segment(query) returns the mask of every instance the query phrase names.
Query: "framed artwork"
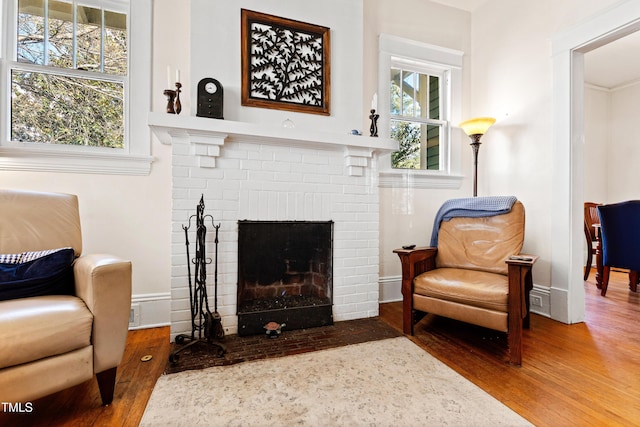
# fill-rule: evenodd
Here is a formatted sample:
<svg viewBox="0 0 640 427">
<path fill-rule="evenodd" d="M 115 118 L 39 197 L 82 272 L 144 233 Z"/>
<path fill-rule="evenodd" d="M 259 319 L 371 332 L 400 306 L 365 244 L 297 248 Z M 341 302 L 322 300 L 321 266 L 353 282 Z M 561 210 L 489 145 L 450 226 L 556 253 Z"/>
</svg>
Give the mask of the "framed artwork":
<svg viewBox="0 0 640 427">
<path fill-rule="evenodd" d="M 325 27 L 242 9 L 241 13 L 242 67 L 242 86 L 241 105 L 256 107 L 326 115 L 330 115 L 330 29 Z"/>
</svg>

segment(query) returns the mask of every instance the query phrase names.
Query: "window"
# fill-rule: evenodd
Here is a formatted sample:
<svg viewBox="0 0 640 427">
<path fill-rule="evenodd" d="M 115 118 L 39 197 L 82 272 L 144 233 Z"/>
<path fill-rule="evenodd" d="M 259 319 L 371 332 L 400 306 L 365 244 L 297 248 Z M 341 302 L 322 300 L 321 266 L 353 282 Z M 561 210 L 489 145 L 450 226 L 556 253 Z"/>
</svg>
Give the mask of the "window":
<svg viewBox="0 0 640 427">
<path fill-rule="evenodd" d="M 441 120 L 442 103 L 441 82 L 446 80 L 446 75 L 426 69 L 421 71 L 411 69 L 397 59 L 392 65 L 390 76 L 390 137 L 399 142 L 400 150 L 391 154 L 392 168 L 442 170 L 440 151 L 443 137 L 445 137 L 448 124 L 447 120 Z"/>
<path fill-rule="evenodd" d="M 146 119 L 133 121 L 134 116 L 148 113 L 150 56 L 151 0 L 12 0 L 4 13 L 7 31 L 2 58 L 3 80 L 8 93 L 2 100 L 2 130 L 0 152 L 13 160 L 0 163 L 1 169 L 58 170 L 103 173 L 148 174 L 151 162 L 148 131 L 139 128 L 146 125 Z M 146 44 L 146 49 L 138 49 L 135 63 L 129 52 Z M 143 76 L 138 89 L 131 82 Z M 136 23 L 135 38 L 131 37 L 134 18 Z M 146 141 L 137 138 L 146 134 Z"/>
<path fill-rule="evenodd" d="M 459 188 L 463 177 L 459 174 L 460 164 L 459 132 L 452 132 L 451 122 L 460 117 L 462 67 L 462 52 L 426 44 L 393 36 L 382 34 L 379 41 L 379 81 L 380 105 L 389 106 L 382 110 L 379 125 L 380 134 L 398 140 L 400 149 L 390 155 L 388 159 L 381 159 L 381 186 L 411 186 L 429 188 Z"/>
</svg>

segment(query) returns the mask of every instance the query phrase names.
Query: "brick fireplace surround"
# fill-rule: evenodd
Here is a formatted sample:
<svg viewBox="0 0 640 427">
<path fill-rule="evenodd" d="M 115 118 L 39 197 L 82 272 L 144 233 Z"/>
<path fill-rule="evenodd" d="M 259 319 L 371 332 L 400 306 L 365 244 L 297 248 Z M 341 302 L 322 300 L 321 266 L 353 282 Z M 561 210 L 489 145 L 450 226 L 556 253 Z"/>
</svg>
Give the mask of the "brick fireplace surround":
<svg viewBox="0 0 640 427">
<path fill-rule="evenodd" d="M 171 336 L 191 331 L 189 294 L 186 259 L 185 235 L 182 226 L 187 224 L 202 194 L 206 205 L 205 214 L 212 215 L 216 224 L 220 223 L 218 263 L 218 308 L 226 334 L 237 334 L 238 220 L 296 221 L 334 221 L 333 276 L 333 315 L 335 322 L 378 316 L 379 220 L 378 171 L 377 162 L 378 154 L 397 149 L 397 144 L 389 139 L 318 132 L 311 132 L 222 120 L 150 112 L 149 124 L 162 143 L 172 144 L 172 187 Z M 207 257 L 214 258 L 213 224 L 207 219 Z M 209 307 L 214 310 L 213 265 L 207 268 Z M 195 227 L 192 220 L 189 238 L 191 244 L 190 255 L 194 255 Z"/>
</svg>

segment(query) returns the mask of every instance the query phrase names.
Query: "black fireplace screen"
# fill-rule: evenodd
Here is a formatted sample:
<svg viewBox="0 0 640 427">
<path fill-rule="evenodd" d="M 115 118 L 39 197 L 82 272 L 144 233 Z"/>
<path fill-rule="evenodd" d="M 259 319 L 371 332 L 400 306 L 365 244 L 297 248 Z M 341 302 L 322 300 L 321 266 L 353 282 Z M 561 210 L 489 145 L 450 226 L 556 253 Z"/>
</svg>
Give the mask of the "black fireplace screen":
<svg viewBox="0 0 640 427">
<path fill-rule="evenodd" d="M 264 325 L 272 321 L 286 325 L 284 330 L 298 329 L 332 324 L 332 260 L 333 222 L 295 221 L 239 221 L 238 250 L 238 335 L 248 335 L 264 332 Z"/>
</svg>

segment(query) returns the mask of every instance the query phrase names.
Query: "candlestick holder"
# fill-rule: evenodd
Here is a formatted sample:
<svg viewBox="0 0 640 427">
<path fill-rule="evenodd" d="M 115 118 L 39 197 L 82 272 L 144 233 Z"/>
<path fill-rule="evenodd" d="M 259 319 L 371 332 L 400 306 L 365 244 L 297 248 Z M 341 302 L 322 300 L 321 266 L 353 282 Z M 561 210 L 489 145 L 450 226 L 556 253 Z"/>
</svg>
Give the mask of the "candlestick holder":
<svg viewBox="0 0 640 427">
<path fill-rule="evenodd" d="M 182 109 L 180 98 L 180 94 L 182 85 L 179 81 L 175 83 L 176 88 L 175 93 L 175 99 L 174 106 L 175 114 L 180 114 L 180 113 Z"/>
<path fill-rule="evenodd" d="M 162 93 L 167 97 L 167 101 L 166 112 L 169 114 L 176 114 L 174 106 L 176 95 L 176 90 L 167 89 Z"/>
<path fill-rule="evenodd" d="M 176 88 L 175 90 L 169 89 L 164 90 L 163 94 L 167 97 L 167 101 L 166 112 L 169 114 L 180 114 L 182 108 L 180 98 L 181 89 L 182 85 L 179 81 L 175 83 Z"/>
<path fill-rule="evenodd" d="M 378 137 L 378 131 L 377 122 L 379 118 L 379 114 L 375 114 L 376 110 L 371 108 L 370 113 L 371 113 L 369 117 L 371 119 L 370 134 L 371 137 Z"/>
</svg>

